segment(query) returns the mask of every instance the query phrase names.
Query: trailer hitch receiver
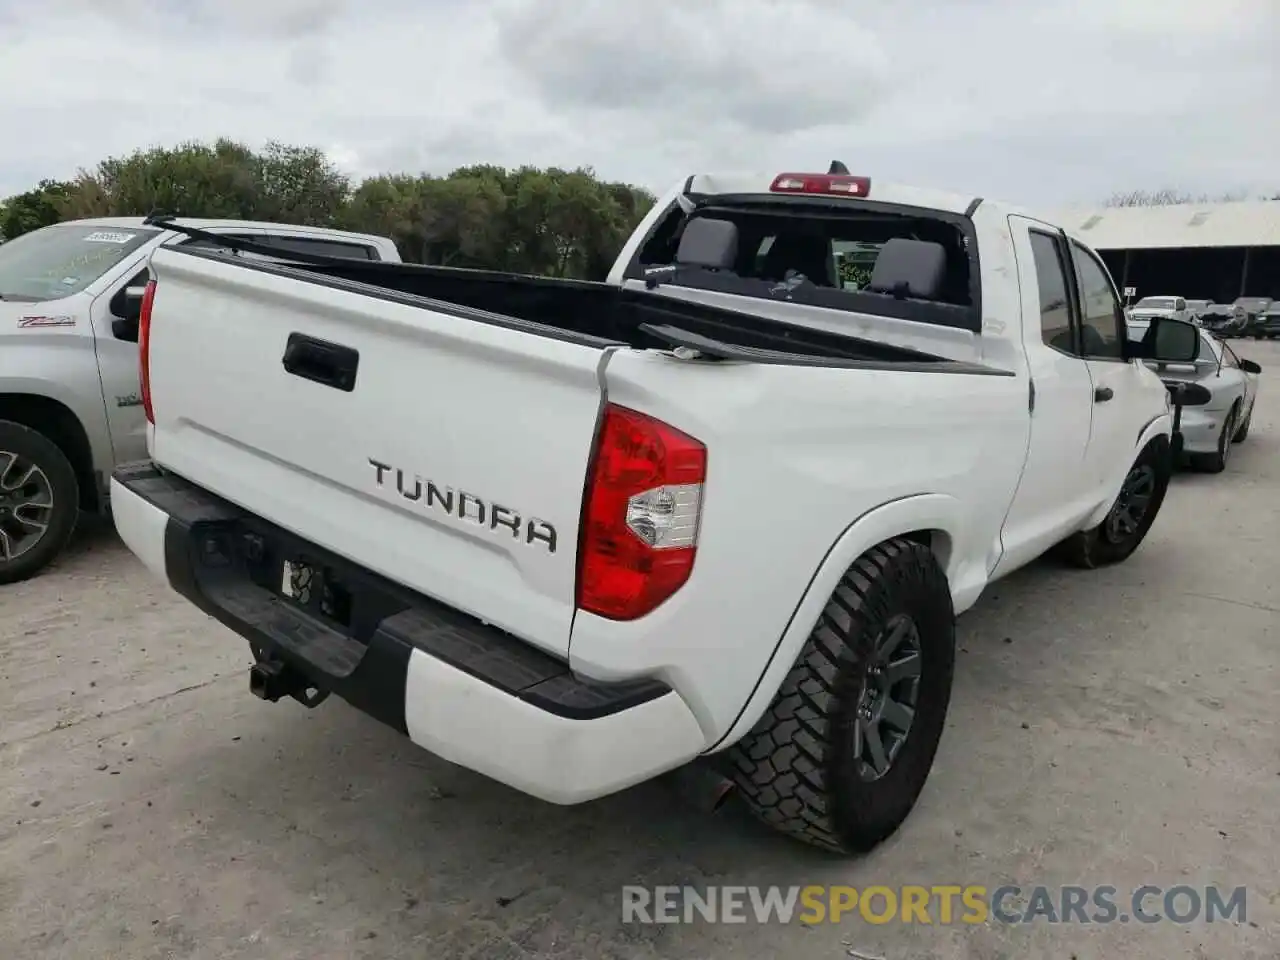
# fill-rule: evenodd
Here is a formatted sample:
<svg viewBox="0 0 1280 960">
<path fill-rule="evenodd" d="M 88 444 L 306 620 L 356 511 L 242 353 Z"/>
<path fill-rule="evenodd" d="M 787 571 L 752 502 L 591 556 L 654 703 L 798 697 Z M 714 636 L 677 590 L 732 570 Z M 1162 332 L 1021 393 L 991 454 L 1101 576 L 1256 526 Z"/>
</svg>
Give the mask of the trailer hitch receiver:
<svg viewBox="0 0 1280 960">
<path fill-rule="evenodd" d="M 274 703 L 286 696 L 296 700 L 309 708 L 314 708 L 327 699 L 329 692 L 320 689 L 303 674 L 279 660 L 261 660 L 250 668 L 250 691 L 257 697 Z"/>
</svg>

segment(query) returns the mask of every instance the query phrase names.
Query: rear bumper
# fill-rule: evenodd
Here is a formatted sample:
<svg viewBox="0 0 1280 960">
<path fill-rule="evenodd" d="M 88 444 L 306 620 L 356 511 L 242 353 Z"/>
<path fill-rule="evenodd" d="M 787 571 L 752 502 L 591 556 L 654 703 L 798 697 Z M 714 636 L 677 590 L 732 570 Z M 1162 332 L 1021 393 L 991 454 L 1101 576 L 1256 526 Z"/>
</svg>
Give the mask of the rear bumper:
<svg viewBox="0 0 1280 960">
<path fill-rule="evenodd" d="M 1189 454 L 1211 454 L 1216 452 L 1220 436 L 1228 411 L 1211 411 L 1204 408 L 1195 406 L 1182 408 L 1179 430 L 1182 440 L 1182 452 Z"/>
<path fill-rule="evenodd" d="M 603 684 L 573 675 L 568 665 L 490 626 L 403 588 L 295 537 L 144 461 L 119 468 L 111 480 L 111 503 L 119 536 L 150 570 L 202 610 L 248 640 L 259 656 L 279 661 L 444 758 L 552 803 L 571 804 L 606 795 L 670 770 L 697 756 L 707 744 L 695 717 L 676 693 L 655 679 Z M 301 555 L 336 572 L 350 589 L 350 610 L 343 625 L 297 605 L 270 586 L 282 558 Z"/>
</svg>

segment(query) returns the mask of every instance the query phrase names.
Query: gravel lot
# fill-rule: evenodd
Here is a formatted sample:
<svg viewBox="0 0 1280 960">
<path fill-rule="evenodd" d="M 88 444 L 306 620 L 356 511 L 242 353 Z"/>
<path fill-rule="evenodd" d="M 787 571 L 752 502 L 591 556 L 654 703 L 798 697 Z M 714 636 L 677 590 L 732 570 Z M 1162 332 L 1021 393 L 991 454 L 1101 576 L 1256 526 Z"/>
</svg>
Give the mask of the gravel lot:
<svg viewBox="0 0 1280 960">
<path fill-rule="evenodd" d="M 773 836 L 732 807 L 717 817 L 699 816 L 655 784 L 576 809 L 543 805 L 430 756 L 336 700 L 312 712 L 292 703 L 268 706 L 248 694 L 245 644 L 152 580 L 105 526 L 82 531 L 71 555 L 43 578 L 0 590 L 0 940 L 5 958 L 437 958 L 846 957 L 851 950 L 892 960 L 935 958 L 1280 958 L 1280 575 L 1280 380 L 1280 343 L 1247 344 L 1239 350 L 1268 368 L 1251 435 L 1222 476 L 1180 474 L 1147 543 L 1126 565 L 1088 574 L 1041 561 L 995 587 L 961 623 L 961 652 L 949 729 L 921 804 L 900 834 L 867 858 L 842 863 Z M 623 884 L 1005 884 L 1247 885 L 1248 921 L 1190 924 L 874 926 L 854 917 L 826 926 L 624 925 L 619 893 Z"/>
</svg>

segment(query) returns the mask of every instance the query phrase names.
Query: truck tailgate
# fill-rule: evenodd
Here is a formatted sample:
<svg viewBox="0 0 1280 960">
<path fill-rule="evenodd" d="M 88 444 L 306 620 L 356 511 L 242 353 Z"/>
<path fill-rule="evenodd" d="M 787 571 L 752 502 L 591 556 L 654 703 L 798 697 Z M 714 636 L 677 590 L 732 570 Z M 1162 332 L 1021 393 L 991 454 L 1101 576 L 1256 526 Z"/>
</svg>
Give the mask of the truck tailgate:
<svg viewBox="0 0 1280 960">
<path fill-rule="evenodd" d="M 404 585 L 496 625 L 553 653 L 567 654 L 574 610 L 577 542 L 584 483 L 602 397 L 597 371 L 605 350 L 599 343 L 563 339 L 541 327 L 474 319 L 474 312 L 430 309 L 401 294 L 381 296 L 340 281 L 303 282 L 288 274 L 188 253 L 160 250 L 151 261 L 157 281 L 149 338 L 150 391 L 155 423 L 149 452 L 157 463 L 273 523 Z"/>
</svg>

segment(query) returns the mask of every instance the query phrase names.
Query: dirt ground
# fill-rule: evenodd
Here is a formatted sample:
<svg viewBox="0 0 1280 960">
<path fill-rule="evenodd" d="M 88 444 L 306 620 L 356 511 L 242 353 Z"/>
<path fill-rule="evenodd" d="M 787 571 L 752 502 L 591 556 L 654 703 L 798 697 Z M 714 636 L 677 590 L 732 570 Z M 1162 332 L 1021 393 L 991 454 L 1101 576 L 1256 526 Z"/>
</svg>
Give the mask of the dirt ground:
<svg viewBox="0 0 1280 960">
<path fill-rule="evenodd" d="M 715 818 L 695 813 L 658 784 L 577 808 L 546 806 L 434 758 L 336 700 L 314 710 L 259 702 L 247 691 L 247 646 L 151 579 L 106 527 L 85 530 L 61 565 L 31 583 L 0 588 L 0 945 L 8 960 L 108 960 L 112 958 L 588 958 L 839 958 L 857 954 L 894 960 L 937 958 L 1227 958 L 1280 958 L 1280 554 L 1280 344 L 1245 344 L 1239 350 L 1267 368 L 1251 435 L 1222 476 L 1180 474 L 1146 545 L 1124 566 L 1101 572 L 1074 572 L 1043 561 L 995 586 L 961 622 L 958 676 L 948 730 L 921 804 L 897 836 L 865 859 L 837 861 L 769 834 L 732 806 Z M 835 925 L 637 925 L 621 921 L 622 885 L 703 884 L 1002 885 L 1246 886 L 1248 919 L 1203 923 L 872 925 L 852 914 Z"/>
</svg>

